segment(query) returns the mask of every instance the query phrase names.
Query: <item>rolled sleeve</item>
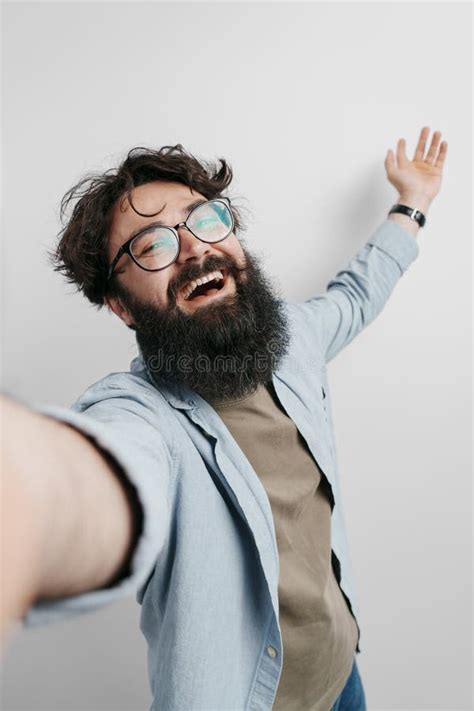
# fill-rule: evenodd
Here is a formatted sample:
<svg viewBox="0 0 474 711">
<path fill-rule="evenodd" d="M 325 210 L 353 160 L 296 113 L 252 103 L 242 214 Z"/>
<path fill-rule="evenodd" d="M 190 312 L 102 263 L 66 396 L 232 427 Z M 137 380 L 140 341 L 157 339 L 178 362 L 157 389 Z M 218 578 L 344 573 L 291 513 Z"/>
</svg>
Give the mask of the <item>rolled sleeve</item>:
<svg viewBox="0 0 474 711">
<path fill-rule="evenodd" d="M 304 319 L 305 330 L 311 335 L 323 362 L 328 363 L 380 314 L 399 280 L 419 254 L 419 246 L 415 238 L 401 226 L 390 219 L 385 219 L 378 227 L 365 244 L 336 276 L 327 283 L 326 293 L 312 297 L 303 303 L 298 305 L 300 318 Z"/>
<path fill-rule="evenodd" d="M 376 246 L 397 262 L 402 273 L 406 271 L 411 264 L 417 257 L 419 253 L 419 244 L 415 237 L 397 223 L 387 218 L 377 229 L 367 243 Z"/>
<path fill-rule="evenodd" d="M 168 489 L 171 466 L 170 454 L 161 434 L 141 403 L 125 397 L 116 396 L 94 404 L 82 412 L 56 406 L 30 405 L 32 410 L 66 423 L 85 435 L 117 463 L 126 481 L 133 489 L 141 510 L 141 529 L 132 553 L 127 574 L 110 587 L 102 588 L 71 596 L 37 601 L 23 617 L 22 624 L 27 627 L 55 622 L 97 609 L 114 601 L 135 594 L 137 601 L 141 602 L 147 583 L 153 573 L 157 557 L 167 538 L 170 518 Z"/>
</svg>

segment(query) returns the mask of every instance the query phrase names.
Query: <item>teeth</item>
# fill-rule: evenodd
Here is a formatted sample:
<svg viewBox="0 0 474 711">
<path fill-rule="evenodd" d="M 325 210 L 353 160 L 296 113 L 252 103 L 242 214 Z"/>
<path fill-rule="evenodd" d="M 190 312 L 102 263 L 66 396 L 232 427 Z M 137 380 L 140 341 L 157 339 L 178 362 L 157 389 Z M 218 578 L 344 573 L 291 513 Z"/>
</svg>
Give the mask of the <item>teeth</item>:
<svg viewBox="0 0 474 711">
<path fill-rule="evenodd" d="M 204 276 L 198 279 L 192 280 L 185 288 L 182 292 L 185 300 L 187 300 L 191 295 L 198 285 L 204 284 L 214 279 L 217 281 L 221 281 L 223 278 L 223 274 L 219 271 L 215 271 Z"/>
</svg>

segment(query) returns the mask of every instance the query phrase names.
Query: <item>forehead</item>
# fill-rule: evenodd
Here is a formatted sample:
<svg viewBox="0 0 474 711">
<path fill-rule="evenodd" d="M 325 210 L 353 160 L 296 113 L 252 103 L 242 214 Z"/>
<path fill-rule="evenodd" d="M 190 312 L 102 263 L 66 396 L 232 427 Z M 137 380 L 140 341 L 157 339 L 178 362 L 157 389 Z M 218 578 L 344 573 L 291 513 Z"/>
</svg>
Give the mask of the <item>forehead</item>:
<svg viewBox="0 0 474 711">
<path fill-rule="evenodd" d="M 196 200 L 206 198 L 202 194 L 181 183 L 168 181 L 154 181 L 133 189 L 130 195 L 130 201 L 125 194 L 117 200 L 112 209 L 108 243 L 109 256 L 113 256 L 123 243 L 136 231 L 158 220 L 171 226 L 175 225 L 186 217 L 185 210 L 188 205 Z"/>
</svg>

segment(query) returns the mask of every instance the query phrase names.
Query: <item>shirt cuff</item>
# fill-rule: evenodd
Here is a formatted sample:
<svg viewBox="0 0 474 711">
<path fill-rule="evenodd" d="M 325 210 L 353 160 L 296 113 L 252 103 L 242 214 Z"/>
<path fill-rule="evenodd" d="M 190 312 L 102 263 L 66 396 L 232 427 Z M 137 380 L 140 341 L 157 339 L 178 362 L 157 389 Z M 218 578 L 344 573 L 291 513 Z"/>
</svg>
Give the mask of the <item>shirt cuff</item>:
<svg viewBox="0 0 474 711">
<path fill-rule="evenodd" d="M 410 264 L 415 260 L 419 253 L 419 244 L 415 237 L 393 220 L 386 219 L 376 230 L 367 243 L 376 246 L 395 260 L 398 264 L 402 272 L 406 271 Z"/>
</svg>

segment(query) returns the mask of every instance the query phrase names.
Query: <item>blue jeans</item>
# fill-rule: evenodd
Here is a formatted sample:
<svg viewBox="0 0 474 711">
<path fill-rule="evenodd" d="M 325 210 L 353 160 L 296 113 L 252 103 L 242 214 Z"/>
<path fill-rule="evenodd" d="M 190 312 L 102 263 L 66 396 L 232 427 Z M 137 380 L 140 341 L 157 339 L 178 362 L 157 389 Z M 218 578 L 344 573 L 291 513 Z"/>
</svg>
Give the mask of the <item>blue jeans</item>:
<svg viewBox="0 0 474 711">
<path fill-rule="evenodd" d="M 330 711 L 366 711 L 366 704 L 364 691 L 361 678 L 358 671 L 355 658 L 354 661 L 351 673 L 341 693 Z"/>
</svg>

